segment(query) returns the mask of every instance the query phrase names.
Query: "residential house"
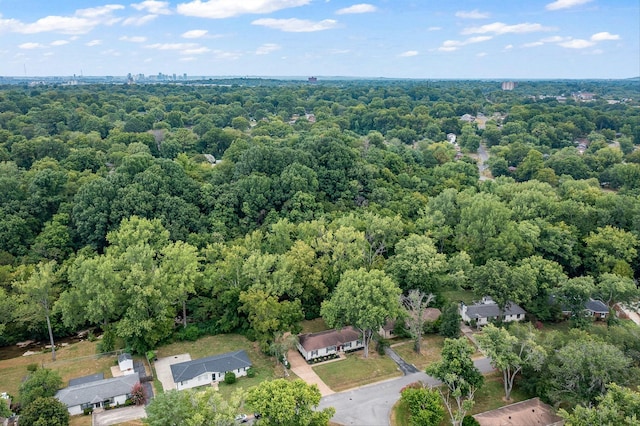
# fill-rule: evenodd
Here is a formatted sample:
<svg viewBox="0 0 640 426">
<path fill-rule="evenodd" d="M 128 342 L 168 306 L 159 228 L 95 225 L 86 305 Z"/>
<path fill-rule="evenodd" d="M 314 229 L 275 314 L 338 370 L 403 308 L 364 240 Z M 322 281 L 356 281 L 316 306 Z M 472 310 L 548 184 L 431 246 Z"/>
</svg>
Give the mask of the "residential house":
<svg viewBox="0 0 640 426">
<path fill-rule="evenodd" d="M 129 353 L 123 353 L 118 356 L 118 365 L 121 372 L 125 375 L 135 374 L 133 363 L 133 359 Z"/>
<path fill-rule="evenodd" d="M 108 379 L 96 380 L 90 380 L 95 375 L 82 378 L 74 383 L 79 383 L 61 390 L 56 393 L 55 397 L 67 406 L 70 415 L 75 415 L 82 414 L 85 409 L 90 408 L 91 409 L 104 407 L 110 405 L 124 404 L 130 394 L 133 387 L 139 380 L 138 375 L 127 375 Z"/>
<path fill-rule="evenodd" d="M 555 412 L 552 407 L 542 402 L 538 397 L 512 404 L 493 410 L 473 415 L 481 426 L 561 426 L 565 422 Z"/>
<path fill-rule="evenodd" d="M 605 303 L 600 300 L 590 298 L 585 304 L 586 315 L 593 317 L 596 319 L 606 319 L 609 314 L 609 308 Z"/>
<path fill-rule="evenodd" d="M 213 382 L 223 381 L 226 373 L 233 372 L 237 377 L 246 376 L 248 370 L 252 365 L 245 350 L 238 350 L 240 351 L 230 352 L 171 365 L 170 367 L 177 390 L 182 390 L 210 384 Z"/>
<path fill-rule="evenodd" d="M 475 321 L 477 325 L 485 325 L 492 321 L 502 320 L 502 322 L 523 321 L 525 318 L 526 311 L 516 304 L 512 302 L 508 302 L 505 307 L 504 311 L 500 309 L 496 302 L 489 297 L 483 297 L 482 301 L 468 306 L 461 301 L 459 308 L 459 313 L 463 321 L 468 322 Z"/>
<path fill-rule="evenodd" d="M 306 361 L 310 361 L 314 359 L 336 354 L 345 351 L 349 351 L 364 348 L 364 344 L 361 338 L 361 333 L 353 327 L 349 326 L 338 330 L 327 330 L 322 332 L 305 334 L 299 334 L 298 339 L 297 348 Z"/>
<path fill-rule="evenodd" d="M 379 333 L 382 337 L 386 339 L 390 339 L 396 337 L 394 332 L 396 321 L 388 320 L 385 325 L 380 328 Z M 423 318 L 425 322 L 434 322 L 440 317 L 441 313 L 440 309 L 434 308 L 426 308 L 423 313 Z"/>
</svg>

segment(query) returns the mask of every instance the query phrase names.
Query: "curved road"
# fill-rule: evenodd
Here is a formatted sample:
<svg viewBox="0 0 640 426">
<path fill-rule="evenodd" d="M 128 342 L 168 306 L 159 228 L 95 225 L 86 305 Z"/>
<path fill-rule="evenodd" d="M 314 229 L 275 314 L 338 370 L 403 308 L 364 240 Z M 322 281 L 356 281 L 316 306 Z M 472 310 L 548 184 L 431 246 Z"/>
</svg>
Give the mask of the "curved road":
<svg viewBox="0 0 640 426">
<path fill-rule="evenodd" d="M 439 384 L 439 381 L 423 372 L 417 372 L 400 377 L 323 397 L 318 408 L 334 407 L 337 411 L 331 421 L 344 425 L 373 426 L 388 426 L 391 409 L 400 397 L 400 390 L 407 385 L 419 381 L 431 386 Z M 487 357 L 473 361 L 477 368 L 484 374 L 494 371 Z"/>
</svg>

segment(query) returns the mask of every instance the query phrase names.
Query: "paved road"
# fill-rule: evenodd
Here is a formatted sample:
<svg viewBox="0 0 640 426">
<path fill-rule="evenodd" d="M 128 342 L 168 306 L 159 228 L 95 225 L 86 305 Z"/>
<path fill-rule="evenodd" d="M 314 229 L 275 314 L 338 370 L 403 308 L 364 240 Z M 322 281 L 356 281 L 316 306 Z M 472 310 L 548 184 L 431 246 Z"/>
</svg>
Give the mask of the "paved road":
<svg viewBox="0 0 640 426">
<path fill-rule="evenodd" d="M 480 144 L 480 145 L 477 151 L 478 159 L 478 167 L 480 176 L 480 180 L 486 180 L 487 178 L 484 173 L 488 166 L 486 164 L 489 158 L 489 154 L 483 144 Z"/>
<path fill-rule="evenodd" d="M 323 397 L 320 403 L 319 408 L 334 407 L 337 412 L 331 420 L 342 425 L 373 426 L 388 426 L 391 409 L 400 397 L 399 393 L 402 388 L 408 384 L 420 381 L 430 386 L 436 385 L 440 382 L 424 373 L 419 372 L 386 381 Z M 494 371 L 486 357 L 473 361 L 483 374 Z"/>
</svg>

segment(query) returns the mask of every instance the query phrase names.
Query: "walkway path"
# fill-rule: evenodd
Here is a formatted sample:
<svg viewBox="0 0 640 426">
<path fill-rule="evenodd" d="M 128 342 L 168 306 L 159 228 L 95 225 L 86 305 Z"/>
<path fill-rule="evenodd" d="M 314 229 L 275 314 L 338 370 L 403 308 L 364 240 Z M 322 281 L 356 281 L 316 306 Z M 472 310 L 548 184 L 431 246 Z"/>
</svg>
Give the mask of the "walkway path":
<svg viewBox="0 0 640 426">
<path fill-rule="evenodd" d="M 414 365 L 408 363 L 390 347 L 385 347 L 385 354 L 391 358 L 398 366 L 402 372 L 404 376 L 411 374 L 420 372 Z"/>
<path fill-rule="evenodd" d="M 315 372 L 309 364 L 308 364 L 297 350 L 291 349 L 286 356 L 290 364 L 290 369 L 301 379 L 310 384 L 316 384 L 320 391 L 322 397 L 336 393 L 329 388 Z"/>
</svg>

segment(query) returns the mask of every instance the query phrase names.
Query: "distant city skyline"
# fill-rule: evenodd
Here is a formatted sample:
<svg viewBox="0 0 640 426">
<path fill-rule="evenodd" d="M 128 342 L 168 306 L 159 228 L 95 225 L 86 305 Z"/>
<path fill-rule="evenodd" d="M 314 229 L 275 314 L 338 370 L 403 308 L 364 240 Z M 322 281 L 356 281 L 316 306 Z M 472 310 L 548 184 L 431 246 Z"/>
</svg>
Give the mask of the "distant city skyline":
<svg viewBox="0 0 640 426">
<path fill-rule="evenodd" d="M 0 76 L 140 75 L 217 76 L 321 76 L 439 79 L 617 79 L 640 76 L 640 2 L 636 0 L 539 0 L 527 1 L 492 0 L 426 1 L 384 0 L 367 2 L 331 0 L 197 0 L 129 2 L 85 0 L 46 1 L 38 0 L 0 0 Z"/>
</svg>

